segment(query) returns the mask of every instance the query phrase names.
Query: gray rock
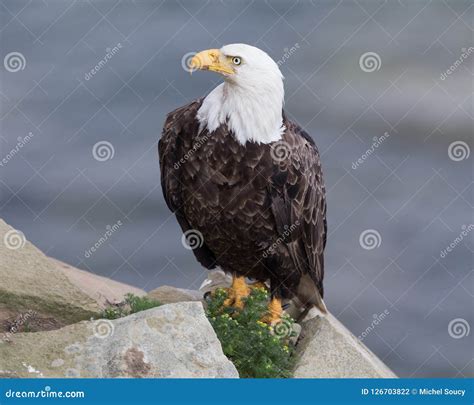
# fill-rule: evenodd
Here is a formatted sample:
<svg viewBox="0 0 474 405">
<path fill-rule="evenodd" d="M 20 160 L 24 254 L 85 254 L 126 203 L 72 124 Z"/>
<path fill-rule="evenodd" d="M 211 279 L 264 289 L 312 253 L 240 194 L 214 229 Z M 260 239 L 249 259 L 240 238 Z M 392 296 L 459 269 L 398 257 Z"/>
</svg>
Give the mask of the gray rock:
<svg viewBox="0 0 474 405">
<path fill-rule="evenodd" d="M 165 285 L 151 291 L 146 295 L 150 298 L 158 301 L 164 304 L 171 303 L 183 302 L 192 301 L 200 301 L 204 298 L 202 292 L 197 291 L 193 290 L 183 289 Z"/>
<path fill-rule="evenodd" d="M 76 287 L 95 301 L 103 308 L 112 304 L 117 304 L 123 301 L 126 294 L 130 293 L 136 296 L 142 296 L 147 295 L 145 291 L 130 285 L 113 280 L 109 278 L 100 276 L 90 272 L 79 269 L 53 258 L 49 258 L 52 262 L 56 264 L 61 272 L 65 274 L 69 281 Z"/>
<path fill-rule="evenodd" d="M 292 327 L 292 335 L 289 340 L 292 345 L 295 346 L 298 341 L 301 334 L 302 329 L 301 325 L 295 322 Z"/>
<path fill-rule="evenodd" d="M 396 378 L 396 376 L 388 367 L 333 316 L 329 314 L 325 317 L 317 316 L 302 323 L 302 337 L 297 347 L 297 354 L 299 358 L 294 373 L 294 378 Z"/>
<path fill-rule="evenodd" d="M 34 310 L 35 317 L 47 320 L 56 326 L 60 326 L 89 318 L 97 314 L 100 310 L 99 305 L 93 299 L 71 283 L 58 266 L 28 241 L 20 231 L 15 230 L 0 219 L 0 321 L 5 321 L 11 318 Z"/>
<path fill-rule="evenodd" d="M 234 366 L 224 355 L 220 344 L 212 327 L 206 318 L 201 302 L 185 302 L 166 305 L 137 313 L 123 318 L 111 321 L 102 319 L 94 321 L 85 321 L 53 331 L 32 333 L 20 333 L 12 337 L 11 343 L 0 343 L 0 376 L 9 377 L 84 377 L 88 378 L 123 377 L 218 378 L 238 378 L 238 373 Z"/>
<path fill-rule="evenodd" d="M 33 331 L 54 329 L 98 315 L 108 302 L 120 302 L 126 293 L 131 292 L 137 295 L 145 295 L 144 291 L 73 267 L 48 257 L 27 240 L 22 232 L 14 229 L 0 219 L 0 332 L 9 330 L 9 326 L 28 315 L 28 330 Z"/>
<path fill-rule="evenodd" d="M 207 272 L 207 277 L 200 286 L 199 290 L 204 294 L 211 292 L 218 288 L 230 288 L 232 281 L 232 277 L 220 269 L 215 269 L 217 270 L 212 270 Z"/>
</svg>

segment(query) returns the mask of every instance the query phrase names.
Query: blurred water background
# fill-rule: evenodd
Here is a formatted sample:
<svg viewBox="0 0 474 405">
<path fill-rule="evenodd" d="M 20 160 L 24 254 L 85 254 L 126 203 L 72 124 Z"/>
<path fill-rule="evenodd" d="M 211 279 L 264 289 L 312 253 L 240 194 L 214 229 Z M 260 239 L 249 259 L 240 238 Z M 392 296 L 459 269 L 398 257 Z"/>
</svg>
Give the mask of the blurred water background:
<svg viewBox="0 0 474 405">
<path fill-rule="evenodd" d="M 191 75 L 182 68 L 182 57 L 190 52 L 237 42 L 251 43 L 267 51 L 278 62 L 285 77 L 287 113 L 310 133 L 320 149 L 328 192 L 329 234 L 326 258 L 326 302 L 331 311 L 402 377 L 473 376 L 473 335 L 453 331 L 457 321 L 465 329 L 473 325 L 473 253 L 474 249 L 473 214 L 473 108 L 472 99 L 473 49 L 473 4 L 469 1 L 179 1 L 45 1 L 1 0 L 0 5 L 1 59 L 11 52 L 21 53 L 20 68 L 4 63 L 0 70 L 1 122 L 0 217 L 18 229 L 47 254 L 90 271 L 149 290 L 164 284 L 196 289 L 206 276 L 190 252 L 182 247 L 180 229 L 164 203 L 159 182 L 157 144 L 166 112 L 208 92 L 221 81 L 217 75 L 203 71 Z M 110 227 L 115 231 L 93 252 L 89 251 Z M 100 141 L 102 155 L 92 154 Z"/>
</svg>

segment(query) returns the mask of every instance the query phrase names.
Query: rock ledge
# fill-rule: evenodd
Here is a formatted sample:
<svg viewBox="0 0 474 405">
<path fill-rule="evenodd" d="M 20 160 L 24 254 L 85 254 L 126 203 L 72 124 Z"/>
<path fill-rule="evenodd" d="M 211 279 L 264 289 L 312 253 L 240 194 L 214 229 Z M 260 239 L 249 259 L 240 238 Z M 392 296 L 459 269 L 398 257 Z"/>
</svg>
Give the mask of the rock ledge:
<svg viewBox="0 0 474 405">
<path fill-rule="evenodd" d="M 69 377 L 102 378 L 116 377 L 151 378 L 157 377 L 182 378 L 238 378 L 238 373 L 234 366 L 224 355 L 219 341 L 206 317 L 201 302 L 184 302 L 161 306 L 112 321 L 101 319 L 94 321 L 85 321 L 56 330 L 36 333 L 20 333 L 15 335 L 11 343 L 0 343 L 0 352 L 1 364 L 0 377 L 21 377 L 25 378 L 40 377 L 60 378 Z"/>
</svg>

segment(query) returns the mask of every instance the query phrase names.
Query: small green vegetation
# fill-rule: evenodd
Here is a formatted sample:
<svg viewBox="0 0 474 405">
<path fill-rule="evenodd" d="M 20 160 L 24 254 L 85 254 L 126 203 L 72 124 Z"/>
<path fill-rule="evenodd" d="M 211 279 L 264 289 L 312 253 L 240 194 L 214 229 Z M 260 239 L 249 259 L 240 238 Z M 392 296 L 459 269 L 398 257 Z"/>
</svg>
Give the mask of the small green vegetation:
<svg viewBox="0 0 474 405">
<path fill-rule="evenodd" d="M 226 289 L 217 289 L 208 300 L 207 315 L 222 345 L 224 354 L 233 362 L 239 372 L 240 378 L 290 378 L 294 362 L 294 349 L 288 342 L 293 335 L 293 319 L 285 315 L 280 323 L 272 327 L 260 320 L 267 314 L 268 292 L 262 288 L 255 288 L 245 300 L 244 309 L 240 311 L 230 307 L 224 307 L 223 303 L 227 296 Z"/>
<path fill-rule="evenodd" d="M 119 318 L 142 311 L 162 305 L 160 302 L 149 298 L 145 296 L 143 297 L 139 297 L 130 293 L 125 296 L 125 300 L 121 303 L 117 305 L 111 305 L 105 309 L 101 314 L 101 318 L 111 319 L 115 319 Z"/>
</svg>

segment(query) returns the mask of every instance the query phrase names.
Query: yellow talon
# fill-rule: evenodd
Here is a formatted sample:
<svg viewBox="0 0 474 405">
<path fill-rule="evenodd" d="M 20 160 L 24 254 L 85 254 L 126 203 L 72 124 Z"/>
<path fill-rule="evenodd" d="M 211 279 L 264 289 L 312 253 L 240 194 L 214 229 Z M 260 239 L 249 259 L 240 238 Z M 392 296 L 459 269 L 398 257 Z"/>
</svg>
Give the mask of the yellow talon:
<svg viewBox="0 0 474 405">
<path fill-rule="evenodd" d="M 281 299 L 273 297 L 270 302 L 268 306 L 268 312 L 266 316 L 262 319 L 262 321 L 272 326 L 281 322 L 281 316 L 283 311 Z"/>
<path fill-rule="evenodd" d="M 239 276 L 233 276 L 232 286 L 227 290 L 228 294 L 228 298 L 224 302 L 224 306 L 229 307 L 234 307 L 241 310 L 244 306 L 242 299 L 247 297 L 250 293 L 250 289 L 247 285 L 245 281 L 245 277 Z"/>
</svg>

